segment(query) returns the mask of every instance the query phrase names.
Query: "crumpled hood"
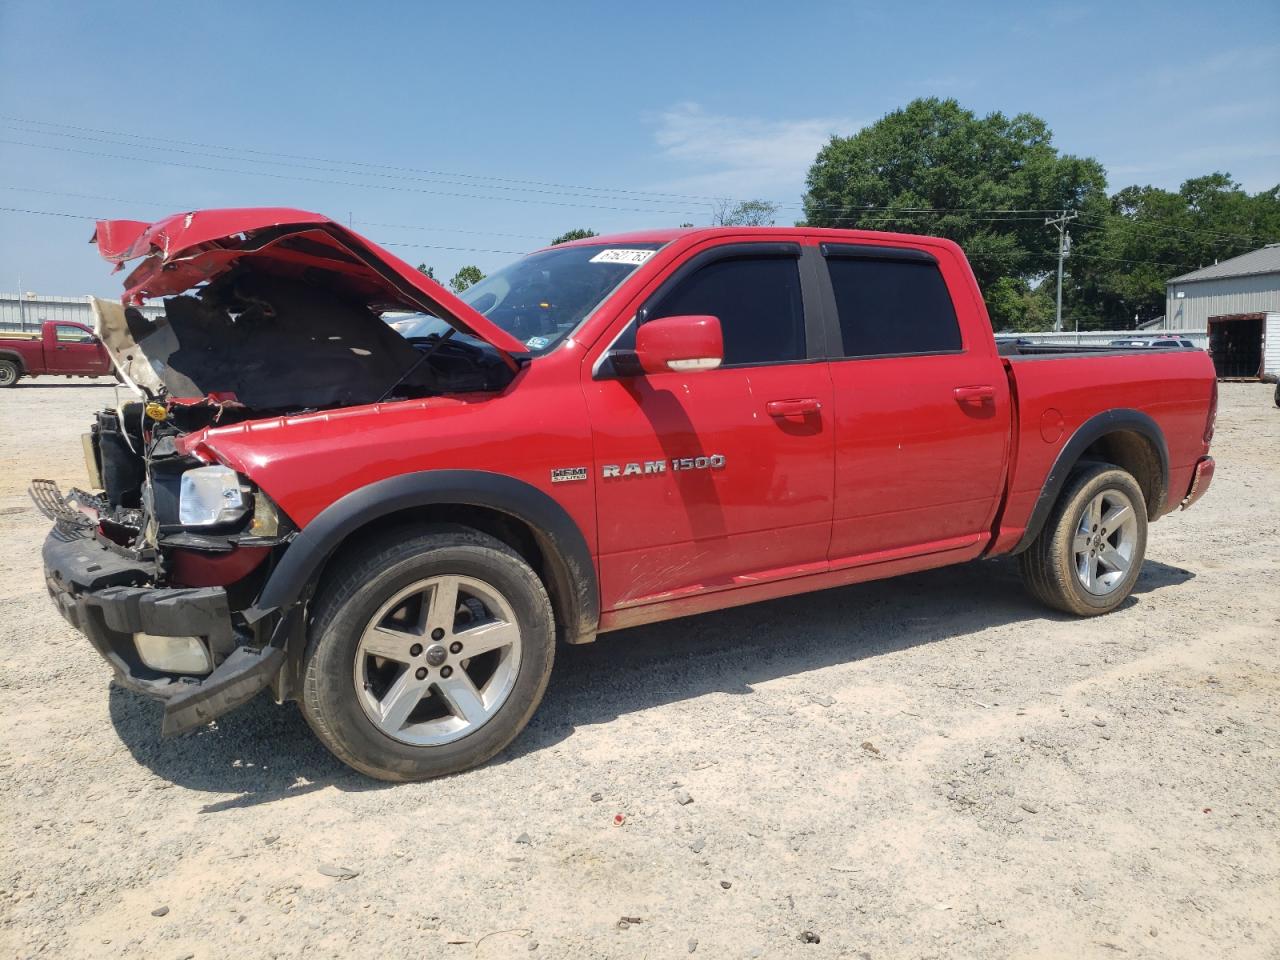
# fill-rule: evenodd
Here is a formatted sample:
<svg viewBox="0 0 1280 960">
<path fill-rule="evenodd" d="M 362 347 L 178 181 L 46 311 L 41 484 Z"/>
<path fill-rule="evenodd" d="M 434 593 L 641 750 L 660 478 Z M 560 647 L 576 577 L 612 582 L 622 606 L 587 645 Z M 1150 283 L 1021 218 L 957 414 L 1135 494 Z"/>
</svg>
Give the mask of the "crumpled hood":
<svg viewBox="0 0 1280 960">
<path fill-rule="evenodd" d="M 99 221 L 93 238 L 102 256 L 122 270 L 126 262 L 143 258 L 126 279 L 124 303 L 140 304 L 144 299 L 176 295 L 245 264 L 286 277 L 303 280 L 319 271 L 344 295 L 361 298 L 386 309 L 422 310 L 440 317 L 460 331 L 484 341 L 509 356 L 527 352 L 523 344 L 433 280 L 368 239 L 322 215 L 289 208 L 239 208 L 182 213 L 151 223 L 125 220 Z"/>
</svg>

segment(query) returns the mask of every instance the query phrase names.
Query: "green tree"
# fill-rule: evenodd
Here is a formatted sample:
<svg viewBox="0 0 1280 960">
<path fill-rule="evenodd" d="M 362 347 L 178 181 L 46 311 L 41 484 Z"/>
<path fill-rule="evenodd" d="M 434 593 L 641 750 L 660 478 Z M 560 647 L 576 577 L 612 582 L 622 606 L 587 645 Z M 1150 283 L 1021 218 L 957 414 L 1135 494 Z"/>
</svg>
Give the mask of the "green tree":
<svg viewBox="0 0 1280 960">
<path fill-rule="evenodd" d="M 720 200 L 715 203 L 712 214 L 712 224 L 718 226 L 770 226 L 774 224 L 779 205 L 766 200 L 754 199 L 734 204 L 731 200 Z"/>
<path fill-rule="evenodd" d="M 993 329 L 1000 332 L 1034 332 L 1052 330 L 1055 316 L 1055 285 L 1052 277 L 1035 286 L 1017 277 L 999 277 L 984 293 L 985 299 Z"/>
<path fill-rule="evenodd" d="M 475 265 L 467 265 L 460 268 L 449 282 L 450 286 L 455 293 L 461 293 L 473 285 L 485 279 L 485 275 Z"/>
<path fill-rule="evenodd" d="M 574 228 L 554 238 L 551 242 L 552 246 L 557 245 L 575 240 L 591 238 L 599 235 L 597 232 L 589 228 Z"/>
<path fill-rule="evenodd" d="M 849 137 L 834 137 L 820 150 L 808 174 L 804 206 L 808 225 L 887 230 L 945 236 L 963 245 L 982 287 L 1000 299 L 1000 320 L 1010 318 L 1016 294 L 1056 268 L 1056 234 L 1043 224 L 1044 215 L 1061 210 L 1106 216 L 1105 172 L 1096 160 L 1058 153 L 1045 120 L 1026 113 L 1012 117 L 996 112 L 980 118 L 953 99 L 918 99 Z M 1023 286 L 996 285 L 1004 277 Z"/>
<path fill-rule="evenodd" d="M 1227 173 L 1216 173 L 1186 180 L 1176 192 L 1150 186 L 1130 186 L 1115 192 L 1103 214 L 1081 218 L 1073 231 L 1080 241 L 1069 260 L 1069 283 L 1064 290 L 1064 315 L 1070 316 L 1069 327 L 1078 319 L 1082 327 L 1125 329 L 1164 314 L 1167 281 L 1174 276 L 1247 252 L 1280 239 L 1280 186 L 1250 196 Z"/>
<path fill-rule="evenodd" d="M 423 263 L 420 263 L 416 268 L 430 279 L 435 280 L 434 268 Z"/>
</svg>

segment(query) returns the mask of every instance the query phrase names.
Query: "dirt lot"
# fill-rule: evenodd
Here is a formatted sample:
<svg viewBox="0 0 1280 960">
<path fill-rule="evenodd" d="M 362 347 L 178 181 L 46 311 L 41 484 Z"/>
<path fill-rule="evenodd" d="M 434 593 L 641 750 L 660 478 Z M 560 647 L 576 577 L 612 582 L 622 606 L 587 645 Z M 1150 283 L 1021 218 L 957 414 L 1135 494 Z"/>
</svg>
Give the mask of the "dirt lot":
<svg viewBox="0 0 1280 960">
<path fill-rule="evenodd" d="M 389 787 L 348 772 L 317 745 L 295 708 L 260 699 L 196 735 L 162 742 L 157 705 L 110 686 L 106 667 L 56 614 L 44 593 L 38 555 L 46 526 L 22 493 L 30 476 L 84 483 L 78 435 L 113 388 L 37 382 L 0 393 L 0 676 L 0 948 L 12 956 L 211 958 L 279 957 L 681 957 L 1277 957 L 1280 952 L 1280 414 L 1263 385 L 1224 385 L 1214 488 L 1196 509 L 1156 524 L 1135 599 L 1110 617 L 1085 623 L 1047 614 L 1023 597 L 1011 563 L 982 563 L 608 635 L 593 646 L 562 650 L 544 707 L 514 748 L 481 770 L 433 783 Z M 322 865 L 359 872 L 345 881 L 321 873 Z"/>
</svg>

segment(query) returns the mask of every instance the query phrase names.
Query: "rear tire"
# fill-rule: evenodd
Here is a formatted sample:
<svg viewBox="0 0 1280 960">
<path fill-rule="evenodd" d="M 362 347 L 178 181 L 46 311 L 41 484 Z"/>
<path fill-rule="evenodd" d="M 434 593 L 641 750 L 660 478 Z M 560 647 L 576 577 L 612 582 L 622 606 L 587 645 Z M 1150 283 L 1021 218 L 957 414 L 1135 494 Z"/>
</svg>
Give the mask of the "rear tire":
<svg viewBox="0 0 1280 960">
<path fill-rule="evenodd" d="M 508 745 L 525 727 L 543 697 L 553 663 L 555 630 L 551 605 L 543 584 L 522 557 L 501 541 L 462 526 L 434 525 L 375 540 L 352 554 L 326 580 L 314 609 L 303 666 L 301 710 L 316 735 L 340 760 L 368 776 L 390 781 L 422 780 L 458 772 L 482 764 Z"/>
<path fill-rule="evenodd" d="M 0 388 L 11 387 L 15 385 L 21 374 L 20 368 L 14 361 L 6 359 L 0 359 Z"/>
<path fill-rule="evenodd" d="M 1079 466 L 1067 482 L 1043 529 L 1029 548 L 1018 556 L 1021 574 L 1030 594 L 1050 607 L 1079 616 L 1094 616 L 1110 612 L 1128 597 L 1139 575 L 1145 556 L 1148 524 L 1144 494 L 1132 475 L 1111 463 Z"/>
</svg>

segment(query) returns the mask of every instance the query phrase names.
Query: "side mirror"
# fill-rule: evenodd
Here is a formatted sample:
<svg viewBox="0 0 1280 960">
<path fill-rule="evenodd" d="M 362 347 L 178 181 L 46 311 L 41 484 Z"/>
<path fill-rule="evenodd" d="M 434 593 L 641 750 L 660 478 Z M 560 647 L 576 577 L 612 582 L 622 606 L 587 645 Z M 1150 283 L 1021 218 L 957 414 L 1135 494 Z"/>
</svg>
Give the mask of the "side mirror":
<svg viewBox="0 0 1280 960">
<path fill-rule="evenodd" d="M 717 317 L 705 315 L 686 315 L 661 318 L 642 323 L 637 330 L 635 353 L 642 370 L 649 374 L 672 372 L 693 372 L 718 368 L 723 360 L 723 341 L 720 323 Z"/>
</svg>

